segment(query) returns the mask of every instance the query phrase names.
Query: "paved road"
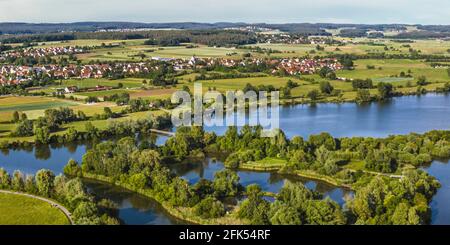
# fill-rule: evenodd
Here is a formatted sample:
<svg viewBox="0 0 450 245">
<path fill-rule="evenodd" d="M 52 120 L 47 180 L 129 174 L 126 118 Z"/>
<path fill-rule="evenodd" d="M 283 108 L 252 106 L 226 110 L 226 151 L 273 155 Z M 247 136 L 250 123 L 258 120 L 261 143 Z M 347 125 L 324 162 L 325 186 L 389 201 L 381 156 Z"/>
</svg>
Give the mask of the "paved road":
<svg viewBox="0 0 450 245">
<path fill-rule="evenodd" d="M 55 207 L 61 210 L 66 216 L 71 224 L 74 224 L 73 219 L 72 221 L 71 213 L 63 206 L 49 199 L 37 196 L 30 194 L 18 192 L 4 190 L 0 190 L 0 193 L 2 193 L 18 195 L 24 196 L 40 200 L 48 203 L 54 207 Z"/>
</svg>

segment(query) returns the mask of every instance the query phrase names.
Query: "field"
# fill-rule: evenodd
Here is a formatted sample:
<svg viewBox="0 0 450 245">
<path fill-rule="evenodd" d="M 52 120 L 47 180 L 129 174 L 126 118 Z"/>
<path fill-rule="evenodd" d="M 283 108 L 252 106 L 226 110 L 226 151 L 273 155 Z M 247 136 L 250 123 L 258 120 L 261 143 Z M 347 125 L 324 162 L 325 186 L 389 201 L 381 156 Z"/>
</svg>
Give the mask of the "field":
<svg viewBox="0 0 450 245">
<path fill-rule="evenodd" d="M 78 92 L 74 94 L 86 97 L 90 96 L 102 98 L 105 96 L 110 96 L 115 94 L 124 93 L 128 93 L 130 94 L 135 93 L 140 91 L 141 90 L 123 89 L 114 89 L 110 90 L 97 91 L 87 92 Z"/>
<path fill-rule="evenodd" d="M 58 209 L 43 201 L 28 197 L 4 193 L 0 193 L 0 224 L 5 225 L 67 225 L 69 222 L 65 215 Z"/>
<path fill-rule="evenodd" d="M 411 48 L 419 51 L 423 54 L 437 54 L 450 56 L 450 53 L 446 50 L 450 49 L 450 41 L 436 40 L 416 40 L 412 43 L 405 44 L 394 42 L 388 39 L 377 39 L 355 38 L 341 38 L 335 37 L 335 39 L 345 42 L 345 45 L 330 45 L 320 44 L 325 49 L 320 51 L 316 50 L 316 44 L 259 44 L 247 45 L 250 46 L 257 46 L 263 48 L 281 51 L 283 53 L 275 53 L 271 56 L 280 57 L 295 57 L 307 55 L 319 55 L 321 56 L 333 53 L 336 54 L 355 54 L 360 55 L 372 53 L 375 54 L 379 53 L 394 54 L 408 54 Z M 384 49 L 386 45 L 387 50 Z"/>
<path fill-rule="evenodd" d="M 0 122 L 9 121 L 12 119 L 12 114 L 14 111 L 18 111 L 26 113 L 29 118 L 35 118 L 45 110 L 51 108 L 55 108 L 65 106 L 74 106 L 79 104 L 74 102 L 52 98 L 34 96 L 32 97 L 27 96 L 27 97 L 22 96 L 18 97 L 11 97 L 0 97 Z"/>
<path fill-rule="evenodd" d="M 285 86 L 288 80 L 291 80 L 301 84 L 305 83 L 300 80 L 295 78 L 289 77 L 283 77 L 267 76 L 265 77 L 257 77 L 243 78 L 227 79 L 207 80 L 203 81 L 203 80 L 197 82 L 202 84 L 204 91 L 208 91 L 208 88 L 214 88 L 218 91 L 222 92 L 238 90 L 244 88 L 247 83 L 254 85 L 252 86 L 267 85 L 272 85 L 276 88 L 280 87 Z M 193 88 L 193 83 L 188 83 L 192 91 Z M 190 77 L 181 77 L 185 80 Z"/>
<path fill-rule="evenodd" d="M 128 44 L 132 45 L 133 44 L 139 43 L 143 43 L 144 40 L 105 40 L 87 39 L 83 39 L 81 40 L 77 40 L 59 41 L 49 42 L 39 43 L 38 46 L 43 48 L 50 47 L 56 47 L 77 46 L 89 46 L 91 47 L 96 46 L 100 46 L 103 44 L 108 45 L 112 44 L 110 45 Z"/>
<path fill-rule="evenodd" d="M 447 82 L 449 79 L 446 69 L 438 68 L 433 68 L 429 65 L 427 63 L 416 60 L 400 59 L 388 59 L 382 60 L 368 59 L 366 60 L 359 60 L 355 61 L 355 70 L 346 70 L 337 72 L 338 77 L 354 79 L 356 78 L 361 79 L 370 78 L 375 81 L 389 81 L 389 79 L 393 79 L 394 82 L 399 81 L 417 80 L 418 76 L 424 76 L 431 82 Z M 410 74 L 413 78 L 407 79 L 408 78 L 391 78 L 394 76 L 399 76 L 401 71 L 406 74 Z M 375 69 L 369 69 L 368 66 L 374 66 Z M 407 72 L 411 70 L 411 73 Z"/>
<path fill-rule="evenodd" d="M 133 42 L 127 42 L 119 47 L 113 47 L 97 48 L 89 53 L 76 55 L 79 59 L 85 62 L 96 60 L 107 60 L 130 61 L 138 62 L 138 61 L 142 60 L 141 55 L 143 55 L 145 60 L 153 57 L 176 58 L 189 58 L 193 56 L 202 57 L 222 57 L 239 58 L 246 51 L 233 48 L 211 47 L 203 45 L 197 45 L 193 48 L 187 48 L 186 45 L 171 47 L 164 47 L 148 45 L 144 45 L 144 40 L 137 40 Z"/>
</svg>

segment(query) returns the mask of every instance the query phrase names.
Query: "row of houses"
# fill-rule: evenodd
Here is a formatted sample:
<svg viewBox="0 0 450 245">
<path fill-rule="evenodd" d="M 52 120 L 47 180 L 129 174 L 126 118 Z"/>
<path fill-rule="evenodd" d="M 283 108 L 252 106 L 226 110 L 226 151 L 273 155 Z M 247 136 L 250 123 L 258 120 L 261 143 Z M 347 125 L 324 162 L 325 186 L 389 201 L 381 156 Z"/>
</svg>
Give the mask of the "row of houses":
<svg viewBox="0 0 450 245">
<path fill-rule="evenodd" d="M 11 57 L 16 58 L 27 57 L 31 57 L 36 58 L 48 56 L 65 55 L 84 53 L 83 49 L 75 47 L 70 46 L 68 47 L 60 47 L 38 48 L 29 48 L 7 52 L 4 53 L 0 55 L 0 60 L 2 59 L 4 60 Z"/>
<path fill-rule="evenodd" d="M 35 67 L 8 65 L 4 65 L 0 67 L 0 84 L 5 85 L 17 84 L 33 78 L 33 76 L 46 75 L 52 78 L 60 79 L 77 78 L 85 79 L 90 78 L 98 78 L 109 77 L 113 73 L 120 73 L 128 75 L 147 73 L 153 70 L 159 70 L 158 64 L 141 62 L 143 63 L 125 63 L 103 64 L 79 65 L 71 64 L 66 66 L 52 65 L 37 66 Z M 334 58 L 312 59 L 301 59 L 297 58 L 285 59 L 276 59 L 266 60 L 257 58 L 234 60 L 236 59 L 218 58 L 199 58 L 194 56 L 189 59 L 170 59 L 164 58 L 158 59 L 154 58 L 154 60 L 162 61 L 170 63 L 176 71 L 198 68 L 210 67 L 215 65 L 219 65 L 231 68 L 239 67 L 243 67 L 249 64 L 254 64 L 258 65 L 265 63 L 273 67 L 272 73 L 276 73 L 280 71 L 284 71 L 290 75 L 311 74 L 315 73 L 323 67 L 327 67 L 334 71 L 340 70 L 344 67 Z"/>
<path fill-rule="evenodd" d="M 295 59 L 284 59 L 280 60 L 275 69 L 272 70 L 273 75 L 281 70 L 283 70 L 291 75 L 312 74 L 316 73 L 319 70 L 325 67 L 327 67 L 334 71 L 343 69 L 342 64 L 338 60 L 334 58 L 312 59 Z"/>
<path fill-rule="evenodd" d="M 0 66 L 0 84 L 5 85 L 19 84 L 25 81 L 30 80 L 35 76 L 47 75 L 52 78 L 61 79 L 76 78 L 80 78 L 84 79 L 89 78 L 100 78 L 107 77 L 112 72 L 121 72 L 125 74 L 147 73 L 152 69 L 158 69 L 158 67 L 152 67 L 148 64 L 144 63 L 117 63 L 112 65 L 108 64 L 79 65 L 71 64 L 67 66 L 53 65 L 34 66 L 36 67 L 24 66 L 6 65 Z"/>
</svg>

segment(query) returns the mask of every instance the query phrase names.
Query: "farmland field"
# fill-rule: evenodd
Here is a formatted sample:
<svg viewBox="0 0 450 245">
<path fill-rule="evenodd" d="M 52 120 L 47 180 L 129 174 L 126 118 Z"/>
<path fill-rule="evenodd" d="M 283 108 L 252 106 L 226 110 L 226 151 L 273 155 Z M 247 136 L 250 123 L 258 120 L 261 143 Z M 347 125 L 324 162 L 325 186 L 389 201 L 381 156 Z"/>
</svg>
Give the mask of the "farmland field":
<svg viewBox="0 0 450 245">
<path fill-rule="evenodd" d="M 33 118 L 33 112 L 38 111 L 42 112 L 46 109 L 52 108 L 72 106 L 78 105 L 79 104 L 74 102 L 52 98 L 34 96 L 30 97 L 19 96 L 21 97 L 0 97 L 0 121 L 4 121 L 11 120 L 11 114 L 15 111 L 25 112 L 29 117 Z"/>
<path fill-rule="evenodd" d="M 145 55 L 145 58 L 157 57 L 172 58 L 189 58 L 193 56 L 202 57 L 222 57 L 239 58 L 246 51 L 233 48 L 211 47 L 203 45 L 199 45 L 193 48 L 186 48 L 186 46 L 163 47 L 147 45 L 143 45 L 143 41 L 136 41 L 132 43 L 129 42 L 122 46 L 109 48 L 99 48 L 94 50 L 90 53 L 78 55 L 78 58 L 84 61 L 97 60 L 107 60 L 130 61 L 138 62 L 142 60 L 140 55 Z"/>
<path fill-rule="evenodd" d="M 446 70 L 441 68 L 434 68 L 423 62 L 415 60 L 399 59 L 380 60 L 370 59 L 365 60 L 359 60 L 355 61 L 355 70 L 345 70 L 336 72 L 338 77 L 356 79 L 354 78 L 363 79 L 371 78 L 376 81 L 390 80 L 386 78 L 399 76 L 401 72 L 412 75 L 413 79 L 401 79 L 396 81 L 415 80 L 420 76 L 424 76 L 431 82 L 443 82 L 448 81 L 449 78 Z M 374 66 L 374 69 L 369 69 L 368 66 Z M 397 80 L 395 79 L 390 82 Z"/>
</svg>

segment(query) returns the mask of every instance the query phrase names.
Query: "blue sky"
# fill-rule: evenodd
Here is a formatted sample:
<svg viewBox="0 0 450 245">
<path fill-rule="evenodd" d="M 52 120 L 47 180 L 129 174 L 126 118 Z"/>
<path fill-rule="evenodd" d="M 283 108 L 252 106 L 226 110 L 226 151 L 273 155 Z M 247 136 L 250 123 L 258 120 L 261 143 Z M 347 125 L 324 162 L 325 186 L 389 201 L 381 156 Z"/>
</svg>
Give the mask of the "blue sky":
<svg viewBox="0 0 450 245">
<path fill-rule="evenodd" d="M 127 21 L 150 22 L 177 22 L 184 21 L 207 22 L 217 22 L 221 21 L 254 23 L 258 22 L 275 23 L 302 22 L 363 23 L 372 24 L 376 23 L 435 24 L 450 24 L 450 1 L 445 0 L 311 0 L 183 0 L 44 0 L 0 0 L 0 22 L 22 21 L 27 22 L 64 22 L 87 21 Z"/>
</svg>

